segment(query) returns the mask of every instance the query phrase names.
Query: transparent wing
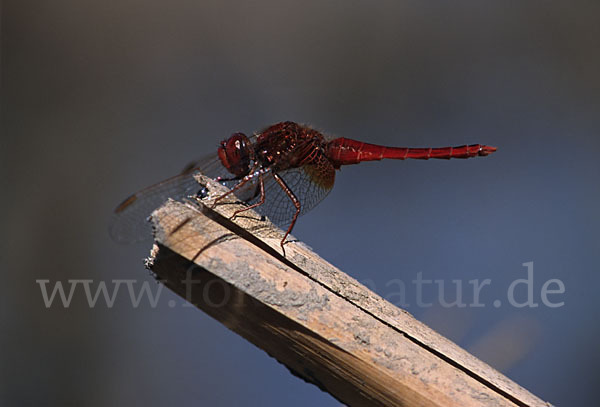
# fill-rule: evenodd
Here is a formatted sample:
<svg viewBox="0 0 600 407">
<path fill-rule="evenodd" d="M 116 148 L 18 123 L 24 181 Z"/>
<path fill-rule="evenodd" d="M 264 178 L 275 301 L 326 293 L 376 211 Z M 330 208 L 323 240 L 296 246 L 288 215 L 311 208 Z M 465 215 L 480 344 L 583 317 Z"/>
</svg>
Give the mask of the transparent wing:
<svg viewBox="0 0 600 407">
<path fill-rule="evenodd" d="M 300 215 L 307 213 L 325 198 L 332 188 L 335 176 L 335 171 L 329 162 L 325 163 L 316 163 L 291 169 L 278 173 L 289 189 L 298 199 L 301 205 Z M 268 217 L 272 222 L 281 227 L 285 228 L 290 225 L 296 210 L 293 202 L 283 188 L 276 182 L 271 173 L 266 173 L 265 178 L 265 203 L 255 208 L 257 212 Z M 250 205 L 260 199 L 258 195 L 247 201 Z"/>
<path fill-rule="evenodd" d="M 180 174 L 141 190 L 125 199 L 114 211 L 109 227 L 109 233 L 115 241 L 126 243 L 141 241 L 151 237 L 151 227 L 147 219 L 153 211 L 161 205 L 169 198 L 180 200 L 186 197 L 198 194 L 202 187 L 194 179 L 193 175 L 197 169 L 212 177 L 223 176 L 226 171 L 220 164 L 217 156 L 213 155 L 191 164 Z"/>
</svg>

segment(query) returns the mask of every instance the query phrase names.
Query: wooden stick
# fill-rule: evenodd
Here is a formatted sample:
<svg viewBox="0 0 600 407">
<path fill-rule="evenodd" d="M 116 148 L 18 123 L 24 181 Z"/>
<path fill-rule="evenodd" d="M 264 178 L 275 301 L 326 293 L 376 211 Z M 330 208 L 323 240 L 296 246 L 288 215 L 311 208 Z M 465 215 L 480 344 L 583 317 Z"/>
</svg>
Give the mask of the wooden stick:
<svg viewBox="0 0 600 407">
<path fill-rule="evenodd" d="M 287 366 L 292 373 L 318 386 L 349 406 L 551 406 L 412 317 L 409 313 L 394 306 L 322 259 L 300 242 L 286 244 L 287 257 L 282 257 L 279 242 L 283 233 L 251 211 L 235 222 L 227 217 L 241 206 L 223 198 L 215 212 L 204 205 L 169 201 L 152 215 L 156 242 L 149 265 L 159 280 L 180 295 Z M 211 193 L 207 202 L 224 192 L 221 186 L 200 175 L 199 180 Z"/>
</svg>

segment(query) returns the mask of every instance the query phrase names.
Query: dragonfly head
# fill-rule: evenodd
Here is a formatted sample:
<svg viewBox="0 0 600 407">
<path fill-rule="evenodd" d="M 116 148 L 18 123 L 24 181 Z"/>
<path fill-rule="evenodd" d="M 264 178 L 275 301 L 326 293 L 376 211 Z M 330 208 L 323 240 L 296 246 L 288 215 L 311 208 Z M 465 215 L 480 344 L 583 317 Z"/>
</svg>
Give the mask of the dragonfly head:
<svg viewBox="0 0 600 407">
<path fill-rule="evenodd" d="M 251 171 L 252 151 L 250 141 L 246 135 L 242 133 L 235 133 L 227 139 L 222 141 L 218 150 L 218 156 L 223 166 L 231 173 L 237 177 L 246 175 Z"/>
</svg>

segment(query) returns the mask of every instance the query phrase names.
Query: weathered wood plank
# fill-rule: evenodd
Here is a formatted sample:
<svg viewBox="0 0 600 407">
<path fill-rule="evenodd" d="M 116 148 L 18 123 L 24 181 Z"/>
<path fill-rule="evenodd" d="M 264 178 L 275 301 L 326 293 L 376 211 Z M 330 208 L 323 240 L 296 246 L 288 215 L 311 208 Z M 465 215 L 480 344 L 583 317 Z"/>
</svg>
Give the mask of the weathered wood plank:
<svg viewBox="0 0 600 407">
<path fill-rule="evenodd" d="M 216 207 L 224 216 L 205 207 L 170 201 L 153 214 L 156 244 L 150 267 L 168 287 L 283 363 L 295 374 L 327 391 L 346 404 L 353 406 L 543 406 L 549 405 L 412 317 L 409 313 L 392 305 L 319 257 L 303 244 L 295 242 L 286 245 L 286 257 L 281 256 L 279 243 L 282 233 L 252 213 L 246 213 L 234 223 L 227 218 L 239 207 L 230 200 Z M 215 197 L 223 191 L 220 186 L 205 178 L 199 179 Z"/>
</svg>

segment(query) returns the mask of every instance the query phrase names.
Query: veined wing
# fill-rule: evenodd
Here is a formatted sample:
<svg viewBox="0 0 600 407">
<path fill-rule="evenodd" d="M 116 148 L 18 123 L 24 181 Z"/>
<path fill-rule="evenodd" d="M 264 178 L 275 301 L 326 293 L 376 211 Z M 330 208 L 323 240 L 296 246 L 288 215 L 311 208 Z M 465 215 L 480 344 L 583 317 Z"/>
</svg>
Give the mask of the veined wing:
<svg viewBox="0 0 600 407">
<path fill-rule="evenodd" d="M 333 187 L 335 172 L 334 168 L 328 163 L 314 162 L 298 168 L 294 168 L 278 173 L 290 190 L 298 199 L 301 205 L 300 216 L 308 212 L 324 199 Z M 295 206 L 287 194 L 275 180 L 271 173 L 267 173 L 264 180 L 265 184 L 265 203 L 255 208 L 256 213 L 267 216 L 274 224 L 286 229 L 292 220 L 296 210 Z M 256 195 L 253 199 L 246 201 L 249 205 L 258 202 L 260 196 Z"/>
<path fill-rule="evenodd" d="M 147 219 L 153 211 L 161 205 L 169 198 L 180 200 L 186 197 L 198 194 L 202 187 L 193 176 L 196 171 L 200 171 L 212 177 L 222 176 L 224 170 L 216 156 L 213 155 L 190 165 L 180 174 L 143 189 L 130 196 L 115 208 L 109 227 L 109 233 L 116 242 L 130 243 L 145 240 L 151 237 L 151 226 Z"/>
</svg>

